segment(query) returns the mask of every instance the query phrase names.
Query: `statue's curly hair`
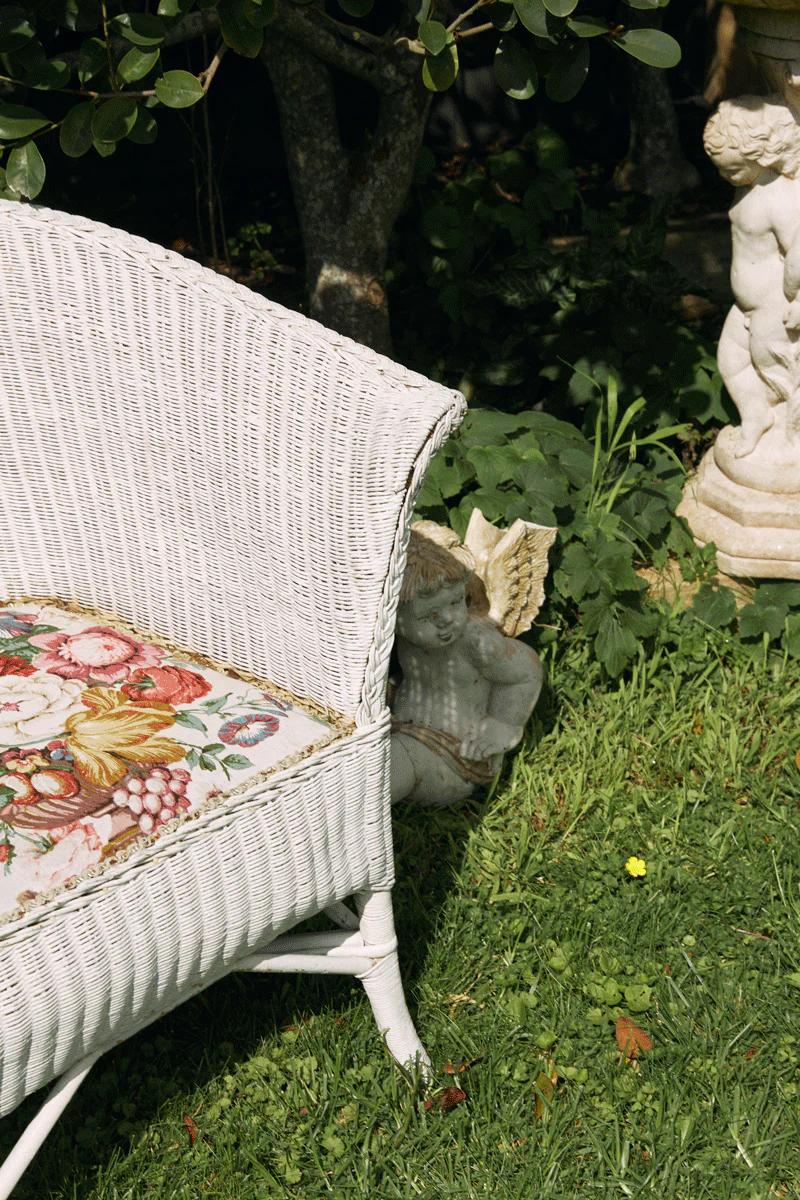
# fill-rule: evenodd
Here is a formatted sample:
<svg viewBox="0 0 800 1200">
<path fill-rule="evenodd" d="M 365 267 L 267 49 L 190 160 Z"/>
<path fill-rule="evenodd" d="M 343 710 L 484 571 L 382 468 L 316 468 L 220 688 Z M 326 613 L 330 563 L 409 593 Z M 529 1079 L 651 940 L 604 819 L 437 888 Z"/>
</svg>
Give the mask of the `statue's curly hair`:
<svg viewBox="0 0 800 1200">
<path fill-rule="evenodd" d="M 800 174 L 800 127 L 791 109 L 778 95 L 760 96 L 746 95 L 733 100 L 724 100 L 705 126 L 704 145 L 707 153 L 714 162 L 726 150 L 739 150 L 744 163 L 751 163 L 763 169 L 773 169 L 786 176 L 793 178 Z"/>
<path fill-rule="evenodd" d="M 472 555 L 460 543 L 456 533 L 447 538 L 445 530 L 428 521 L 418 521 L 412 526 L 408 548 L 407 563 L 399 599 L 401 603 L 432 594 L 449 585 L 462 582 L 466 585 L 471 575 L 473 563 Z"/>
</svg>

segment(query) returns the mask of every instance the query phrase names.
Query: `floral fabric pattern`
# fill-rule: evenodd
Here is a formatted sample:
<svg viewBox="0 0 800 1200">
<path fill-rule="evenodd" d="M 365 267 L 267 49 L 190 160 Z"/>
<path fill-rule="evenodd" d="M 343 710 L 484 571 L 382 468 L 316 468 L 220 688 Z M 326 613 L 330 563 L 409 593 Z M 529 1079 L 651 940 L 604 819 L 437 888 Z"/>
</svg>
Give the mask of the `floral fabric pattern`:
<svg viewBox="0 0 800 1200">
<path fill-rule="evenodd" d="M 181 660 L 162 647 L 52 605 L 26 604 L 0 608 L 0 920 L 12 915 L 20 905 L 91 874 L 119 853 L 178 818 L 261 777 L 279 764 L 331 739 L 333 727 L 303 708 L 239 678 L 193 661 Z"/>
</svg>

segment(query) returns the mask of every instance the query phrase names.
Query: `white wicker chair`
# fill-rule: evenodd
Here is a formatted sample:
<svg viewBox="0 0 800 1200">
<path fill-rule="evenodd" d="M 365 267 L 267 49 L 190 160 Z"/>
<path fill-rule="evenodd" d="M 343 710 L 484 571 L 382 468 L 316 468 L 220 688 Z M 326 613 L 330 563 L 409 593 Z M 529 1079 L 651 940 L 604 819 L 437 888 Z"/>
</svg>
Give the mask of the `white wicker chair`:
<svg viewBox="0 0 800 1200">
<path fill-rule="evenodd" d="M 37 1088 L 62 1077 L 0 1171 L 0 1196 L 6 1198 L 97 1056 L 233 970 L 336 972 L 361 978 L 389 1049 L 400 1062 L 427 1061 L 404 1003 L 391 906 L 393 870 L 388 783 L 389 721 L 385 700 L 387 671 L 412 504 L 430 457 L 462 416 L 463 398 L 160 247 L 85 219 L 0 201 L 0 600 L 53 597 L 117 616 L 132 626 L 257 677 L 350 720 L 350 730 L 325 747 L 171 826 L 130 854 L 0 923 L 0 1117 Z M 326 910 L 341 929 L 330 933 L 281 936 L 298 923 Z M 341 902 L 354 895 L 358 916 Z"/>
</svg>

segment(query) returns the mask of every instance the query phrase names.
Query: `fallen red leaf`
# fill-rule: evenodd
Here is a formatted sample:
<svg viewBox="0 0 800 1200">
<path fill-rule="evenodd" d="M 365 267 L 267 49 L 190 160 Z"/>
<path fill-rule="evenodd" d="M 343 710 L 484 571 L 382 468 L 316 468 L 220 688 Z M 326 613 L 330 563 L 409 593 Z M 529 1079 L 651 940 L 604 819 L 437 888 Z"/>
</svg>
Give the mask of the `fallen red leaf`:
<svg viewBox="0 0 800 1200">
<path fill-rule="evenodd" d="M 618 1047 L 626 1059 L 631 1060 L 652 1049 L 653 1043 L 649 1035 L 630 1018 L 625 1016 L 621 1016 L 616 1019 L 615 1030 L 615 1036 Z"/>
<path fill-rule="evenodd" d="M 193 1146 L 199 1134 L 199 1129 L 194 1120 L 190 1115 L 185 1115 L 183 1118 L 183 1122 L 188 1134 L 190 1146 Z"/>
<path fill-rule="evenodd" d="M 465 1092 L 457 1087 L 450 1087 L 443 1090 L 439 1099 L 440 1108 L 442 1112 L 447 1112 L 466 1100 L 467 1096 Z"/>
</svg>

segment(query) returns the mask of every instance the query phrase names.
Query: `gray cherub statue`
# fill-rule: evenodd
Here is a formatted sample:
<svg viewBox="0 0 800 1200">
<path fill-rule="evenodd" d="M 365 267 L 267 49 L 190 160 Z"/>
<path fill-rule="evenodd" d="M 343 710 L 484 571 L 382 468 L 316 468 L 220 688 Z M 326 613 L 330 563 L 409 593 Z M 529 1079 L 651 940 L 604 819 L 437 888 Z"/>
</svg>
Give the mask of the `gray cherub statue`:
<svg viewBox="0 0 800 1200">
<path fill-rule="evenodd" d="M 392 772 L 391 779 L 392 800 L 410 799 L 427 805 L 442 806 L 458 803 L 492 782 L 501 765 L 503 754 L 519 742 L 542 687 L 543 670 L 536 652 L 514 637 L 529 628 L 542 603 L 548 551 L 557 531 L 518 520 L 507 532 L 494 528 L 475 509 L 463 546 L 453 532 L 430 522 L 416 522 L 412 529 L 397 621 L 396 651 L 402 678 L 393 697 Z"/>
</svg>

